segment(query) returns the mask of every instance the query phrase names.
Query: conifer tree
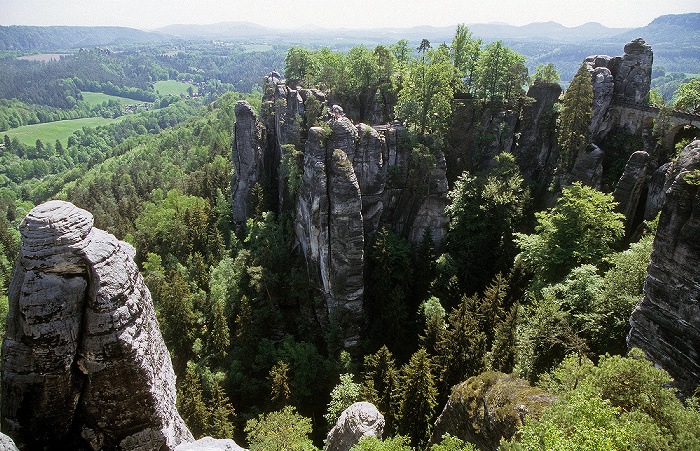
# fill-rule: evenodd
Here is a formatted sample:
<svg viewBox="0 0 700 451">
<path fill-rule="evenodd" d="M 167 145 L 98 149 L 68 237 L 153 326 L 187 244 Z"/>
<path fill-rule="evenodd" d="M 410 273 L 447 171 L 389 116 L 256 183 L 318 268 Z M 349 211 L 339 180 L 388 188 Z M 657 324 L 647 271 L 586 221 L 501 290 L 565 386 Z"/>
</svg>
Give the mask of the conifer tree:
<svg viewBox="0 0 700 451">
<path fill-rule="evenodd" d="M 353 382 L 351 373 L 344 373 L 340 375 L 340 381 L 333 389 L 331 393 L 331 400 L 328 406 L 327 413 L 324 417 L 331 428 L 335 425 L 342 412 L 360 399 L 361 385 Z"/>
<path fill-rule="evenodd" d="M 486 369 L 507 373 L 511 373 L 515 365 L 517 352 L 516 335 L 516 330 L 518 321 L 519 303 L 515 303 L 511 308 L 503 321 L 497 324 L 494 333 L 493 343 L 490 351 L 486 357 Z"/>
<path fill-rule="evenodd" d="M 590 74 L 587 69 L 585 64 L 582 64 L 564 95 L 563 102 L 563 108 L 560 115 L 560 124 L 558 132 L 558 141 L 562 148 L 558 168 L 559 173 L 568 172 L 572 167 L 579 152 L 584 149 L 589 140 L 591 120 L 593 94 Z"/>
<path fill-rule="evenodd" d="M 278 410 L 289 404 L 291 396 L 291 392 L 288 379 L 289 365 L 281 360 L 271 368 L 268 376 L 268 380 L 270 387 L 270 396 L 271 410 Z"/>
<path fill-rule="evenodd" d="M 439 385 L 440 397 L 446 399 L 452 386 L 480 373 L 483 369 L 483 359 L 485 352 L 486 334 L 480 328 L 477 311 L 479 300 L 477 296 L 469 297 L 463 296 L 461 303 L 450 314 L 448 318 L 448 327 L 443 336 L 443 340 L 438 345 L 438 367 L 440 368 Z"/>
<path fill-rule="evenodd" d="M 235 338 L 236 356 L 244 368 L 250 368 L 255 357 L 258 345 L 258 337 L 257 328 L 253 318 L 251 306 L 245 294 L 240 301 L 240 309 L 235 321 Z"/>
<path fill-rule="evenodd" d="M 408 364 L 403 367 L 401 371 L 402 386 L 398 425 L 398 433 L 412 436 L 412 445 L 416 447 L 423 447 L 426 443 L 430 436 L 430 431 L 437 404 L 437 392 L 432 371 L 432 364 L 431 359 L 423 347 L 413 354 Z"/>
<path fill-rule="evenodd" d="M 176 361 L 183 365 L 188 359 L 192 351 L 192 347 L 195 337 L 195 325 L 196 319 L 193 309 L 192 293 L 179 270 L 169 272 L 169 283 L 163 284 L 161 296 L 161 304 L 158 317 L 165 342 L 174 353 Z"/>
<path fill-rule="evenodd" d="M 209 347 L 211 352 L 223 358 L 226 356 L 230 343 L 230 336 L 229 329 L 222 302 L 215 301 L 212 308 L 212 316 L 211 331 L 209 335 Z"/>
<path fill-rule="evenodd" d="M 385 420 L 384 436 L 392 436 L 396 431 L 396 419 L 398 412 L 398 394 L 399 374 L 394 362 L 393 355 L 384 344 L 375 354 L 365 356 L 364 367 L 362 393 L 362 399 L 375 405 L 384 416 Z"/>
<path fill-rule="evenodd" d="M 195 438 L 201 437 L 207 429 L 207 424 L 212 411 L 205 403 L 202 396 L 202 386 L 200 378 L 196 373 L 193 367 L 188 367 L 177 397 L 177 407 L 180 414 Z"/>
<path fill-rule="evenodd" d="M 210 413 L 206 426 L 206 435 L 216 438 L 232 438 L 234 433 L 234 428 L 233 419 L 235 415 L 234 409 L 231 405 L 229 399 L 224 392 L 223 388 L 217 383 L 213 386 Z"/>
</svg>

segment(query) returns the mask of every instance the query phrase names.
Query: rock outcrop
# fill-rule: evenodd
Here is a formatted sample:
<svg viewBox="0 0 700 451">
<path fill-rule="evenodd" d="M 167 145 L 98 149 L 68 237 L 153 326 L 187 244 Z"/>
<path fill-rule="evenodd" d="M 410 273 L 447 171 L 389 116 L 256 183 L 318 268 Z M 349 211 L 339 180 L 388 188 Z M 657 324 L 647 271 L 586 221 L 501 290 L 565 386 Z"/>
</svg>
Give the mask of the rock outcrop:
<svg viewBox="0 0 700 451">
<path fill-rule="evenodd" d="M 485 372 L 453 387 L 449 400 L 435 424 L 428 446 L 440 443 L 444 434 L 450 434 L 475 445 L 480 450 L 498 450 L 501 439 L 510 439 L 516 431 L 517 427 L 524 425 L 526 417 L 539 418 L 543 410 L 555 400 L 555 396 L 535 387 L 531 387 L 527 381 L 513 377 L 515 376 L 496 372 Z"/>
<path fill-rule="evenodd" d="M 266 78 L 261 120 L 257 121 L 246 102 L 239 102 L 236 107 L 237 120 L 233 156 L 239 177 L 233 183 L 234 211 L 241 212 L 233 218 L 240 227 L 245 223 L 245 193 L 256 183 L 265 184 L 268 192 L 279 193 L 272 206 L 279 212 L 294 212 L 298 248 L 306 261 L 309 276 L 324 304 L 314 311 L 323 327 L 333 322 L 341 327 L 345 347 L 356 347 L 359 343 L 360 329 L 364 321 L 363 312 L 365 256 L 379 229 L 386 227 L 415 244 L 420 242 L 426 229 L 430 231 L 434 241 L 439 247 L 446 231 L 447 219 L 443 213 L 448 201 L 445 157 L 440 151 L 423 156 L 430 165 L 417 162 L 410 149 L 402 144 L 403 127 L 398 124 L 371 127 L 363 123 L 354 124 L 338 105 L 327 106 L 324 94 L 314 90 L 288 87 L 274 72 Z M 303 161 L 299 162 L 301 177 L 297 191 L 290 194 L 287 181 L 277 170 L 290 144 L 303 151 Z M 249 158 L 248 167 L 235 161 Z M 321 115 L 315 119 L 310 111 L 316 111 Z M 307 125 L 320 122 L 324 127 Z"/>
<path fill-rule="evenodd" d="M 253 188 L 259 182 L 263 172 L 263 138 L 260 125 L 257 120 L 257 116 L 247 101 L 241 100 L 236 103 L 234 111 L 236 116 L 236 120 L 234 128 L 234 141 L 232 157 L 234 168 L 233 178 L 231 187 L 232 213 L 234 223 L 241 225 L 246 223 L 247 218 L 251 217 Z"/>
<path fill-rule="evenodd" d="M 373 404 L 366 402 L 359 402 L 350 406 L 342 413 L 337 422 L 328 435 L 324 451 L 348 451 L 364 437 L 375 437 L 381 439 L 385 423 L 383 415 L 377 409 Z"/>
<path fill-rule="evenodd" d="M 0 433 L 0 450 L 5 451 L 19 451 L 14 442 L 12 439 L 4 434 Z"/>
<path fill-rule="evenodd" d="M 175 448 L 175 451 L 246 451 L 246 449 L 242 448 L 231 439 L 215 439 L 211 437 L 205 437 L 193 442 L 182 443 Z"/>
<path fill-rule="evenodd" d="M 133 260 L 136 251 L 132 246 L 93 226 L 93 215 L 66 202 L 51 201 L 33 208 L 20 225 L 22 244 L 18 261 L 8 295 L 7 333 L 2 345 L 2 397 L 1 418 L 2 428 L 20 447 L 28 449 L 89 449 L 172 450 L 181 442 L 194 440 L 175 408 L 175 377 L 168 352 L 162 339 L 149 292 Z"/>
<path fill-rule="evenodd" d="M 649 156 L 647 152 L 641 151 L 637 151 L 631 155 L 625 167 L 623 174 L 620 178 L 613 194 L 613 199 L 618 205 L 617 210 L 625 216 L 625 231 L 628 236 L 631 232 L 643 192 L 643 189 L 646 181 Z"/>
<path fill-rule="evenodd" d="M 633 312 L 630 319 L 631 329 L 628 336 L 628 346 L 641 348 L 650 360 L 667 371 L 674 379 L 676 385 L 685 396 L 691 395 L 700 382 L 700 271 L 700 200 L 700 140 L 696 140 L 686 147 L 669 169 L 664 188 L 665 198 L 659 221 L 650 263 L 644 285 L 644 296 Z"/>
</svg>

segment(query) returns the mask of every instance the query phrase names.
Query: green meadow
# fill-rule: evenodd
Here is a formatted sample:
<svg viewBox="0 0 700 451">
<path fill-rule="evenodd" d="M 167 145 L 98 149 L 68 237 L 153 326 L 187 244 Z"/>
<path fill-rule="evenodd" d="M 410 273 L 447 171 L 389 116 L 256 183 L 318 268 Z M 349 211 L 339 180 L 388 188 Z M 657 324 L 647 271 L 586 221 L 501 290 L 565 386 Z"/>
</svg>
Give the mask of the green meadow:
<svg viewBox="0 0 700 451">
<path fill-rule="evenodd" d="M 159 81 L 154 84 L 154 88 L 160 96 L 166 96 L 170 94 L 174 96 L 178 96 L 181 94 L 188 94 L 187 89 L 191 86 L 196 93 L 198 88 L 188 83 L 185 83 L 174 80 L 168 80 L 166 81 Z"/>
<path fill-rule="evenodd" d="M 57 139 L 61 141 L 64 146 L 67 146 L 67 139 L 74 131 L 86 127 L 96 127 L 101 125 L 105 125 L 119 121 L 124 117 L 113 119 L 108 119 L 100 117 L 58 121 L 24 126 L 9 130 L 3 133 L 2 136 L 6 134 L 11 138 L 17 137 L 21 143 L 34 146 L 38 138 L 45 143 L 49 142 L 54 143 Z"/>
</svg>

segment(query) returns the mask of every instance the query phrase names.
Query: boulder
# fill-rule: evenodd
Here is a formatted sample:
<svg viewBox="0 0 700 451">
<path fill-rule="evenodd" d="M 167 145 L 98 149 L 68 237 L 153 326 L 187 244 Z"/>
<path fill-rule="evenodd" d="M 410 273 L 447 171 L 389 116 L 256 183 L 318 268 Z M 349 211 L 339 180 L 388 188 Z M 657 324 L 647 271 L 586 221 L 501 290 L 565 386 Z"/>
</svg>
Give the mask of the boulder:
<svg viewBox="0 0 700 451">
<path fill-rule="evenodd" d="M 628 235 L 632 230 L 640 199 L 646 179 L 649 156 L 647 152 L 641 151 L 637 151 L 631 155 L 626 165 L 623 173 L 617 185 L 613 194 L 614 201 L 618 203 L 617 210 L 625 216 L 625 230 Z"/>
<path fill-rule="evenodd" d="M 231 439 L 215 439 L 211 437 L 205 437 L 193 442 L 182 443 L 175 448 L 175 451 L 247 451 L 238 445 Z"/>
<path fill-rule="evenodd" d="M 375 437 L 381 439 L 385 423 L 384 417 L 373 404 L 366 402 L 357 402 L 349 407 L 342 413 L 337 422 L 328 435 L 324 451 L 348 451 L 364 437 Z"/>
<path fill-rule="evenodd" d="M 4 434 L 0 433 L 0 450 L 5 451 L 19 451 L 14 442 L 11 438 Z"/>
<path fill-rule="evenodd" d="M 9 305 L 6 335 L 2 345 L 2 404 L 0 412 L 2 428 L 20 447 L 30 449 L 57 448 L 90 449 L 117 448 L 135 450 L 171 450 L 181 442 L 194 440 L 176 409 L 175 377 L 168 352 L 162 339 L 149 292 L 134 262 L 135 251 L 132 246 L 93 226 L 93 215 L 67 202 L 50 201 L 32 209 L 20 225 L 22 244 L 14 275 L 8 291 Z"/>
<path fill-rule="evenodd" d="M 700 382 L 700 292 L 700 239 L 700 149 L 700 140 L 696 140 L 687 146 L 669 168 L 665 186 L 665 199 L 660 216 L 644 287 L 644 296 L 634 310 L 630 319 L 631 329 L 627 338 L 628 348 L 641 348 L 650 360 L 667 371 L 675 380 L 674 384 L 684 396 L 690 396 Z"/>
<path fill-rule="evenodd" d="M 439 443 L 445 434 L 449 434 L 474 445 L 481 450 L 498 450 L 501 439 L 509 440 L 520 426 L 524 425 L 527 418 L 539 418 L 543 410 L 555 401 L 555 396 L 535 387 L 531 387 L 528 382 L 511 375 L 489 371 L 469 379 L 453 387 L 450 397 L 434 426 L 427 448 Z"/>
</svg>

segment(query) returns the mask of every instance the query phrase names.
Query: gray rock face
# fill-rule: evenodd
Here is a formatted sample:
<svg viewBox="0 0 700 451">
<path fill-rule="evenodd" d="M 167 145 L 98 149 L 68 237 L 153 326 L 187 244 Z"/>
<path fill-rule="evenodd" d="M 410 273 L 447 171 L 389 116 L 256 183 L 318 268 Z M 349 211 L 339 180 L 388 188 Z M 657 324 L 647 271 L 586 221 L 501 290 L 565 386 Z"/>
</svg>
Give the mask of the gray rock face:
<svg viewBox="0 0 700 451">
<path fill-rule="evenodd" d="M 231 439 L 215 439 L 211 437 L 205 437 L 194 442 L 182 443 L 175 448 L 175 451 L 247 451 L 238 445 Z"/>
<path fill-rule="evenodd" d="M 385 423 L 383 415 L 377 409 L 373 404 L 366 402 L 359 402 L 350 406 L 343 412 L 335 425 L 328 435 L 324 451 L 348 451 L 364 437 L 375 437 L 381 439 Z"/>
<path fill-rule="evenodd" d="M 234 167 L 234 173 L 232 183 L 231 195 L 233 215 L 233 219 L 236 224 L 244 225 L 247 219 L 251 216 L 252 198 L 251 194 L 255 184 L 259 182 L 263 170 L 262 131 L 252 107 L 246 101 L 242 100 L 237 102 L 234 110 L 236 118 L 232 156 Z"/>
<path fill-rule="evenodd" d="M 567 180 L 567 185 L 577 181 L 594 188 L 600 191 L 602 182 L 604 152 L 592 143 L 587 149 L 580 151 Z"/>
<path fill-rule="evenodd" d="M 667 371 L 675 380 L 675 384 L 685 396 L 691 395 L 700 381 L 700 307 L 697 302 L 700 297 L 700 239 L 700 200 L 697 172 L 700 168 L 700 140 L 696 140 L 686 147 L 670 168 L 665 186 L 665 201 L 661 212 L 650 263 L 644 285 L 644 296 L 633 312 L 630 319 L 631 328 L 627 341 L 630 348 L 637 347 L 642 349 L 650 360 Z"/>
<path fill-rule="evenodd" d="M 555 400 L 555 396 L 529 385 L 527 381 L 506 374 L 494 372 L 485 372 L 453 387 L 450 397 L 434 426 L 427 448 L 439 443 L 444 435 L 448 433 L 474 445 L 481 450 L 496 451 L 499 447 L 501 439 L 510 440 L 518 427 L 524 425 L 527 417 L 539 418 L 543 410 Z"/>
<path fill-rule="evenodd" d="M 33 208 L 20 225 L 22 245 L 17 266 L 9 290 L 9 310 L 7 318 L 7 333 L 2 345 L 2 398 L 1 417 L 2 429 L 22 447 L 33 449 L 61 446 L 71 448 L 88 445 L 95 449 L 163 450 L 172 449 L 181 442 L 194 440 L 175 408 L 175 377 L 168 352 L 161 337 L 150 295 L 133 260 L 136 251 L 132 246 L 93 226 L 93 215 L 66 202 L 52 201 Z"/>
<path fill-rule="evenodd" d="M 651 48 L 642 38 L 638 38 L 625 45 L 624 50 L 625 54 L 621 58 L 619 65 L 615 74 L 615 85 L 614 94 L 629 102 L 636 103 L 642 103 L 646 98 L 649 92 L 651 80 L 651 73 L 653 62 L 653 53 Z"/>
<path fill-rule="evenodd" d="M 665 193 L 664 189 L 666 182 L 666 175 L 672 163 L 666 163 L 654 171 L 649 182 L 644 215 L 645 220 L 653 220 L 661 210 L 665 197 Z"/>
<path fill-rule="evenodd" d="M 593 91 L 593 99 L 590 130 L 594 133 L 599 130 L 612 100 L 614 92 L 615 82 L 612 72 L 607 66 L 610 62 L 612 58 L 605 56 L 589 56 L 585 61 L 588 70 L 591 76 Z"/>
<path fill-rule="evenodd" d="M 625 229 L 628 236 L 631 231 L 644 185 L 646 180 L 649 157 L 648 153 L 643 151 L 637 151 L 631 155 L 625 167 L 623 174 L 620 179 L 613 194 L 614 201 L 618 203 L 618 211 L 625 215 Z"/>
</svg>

